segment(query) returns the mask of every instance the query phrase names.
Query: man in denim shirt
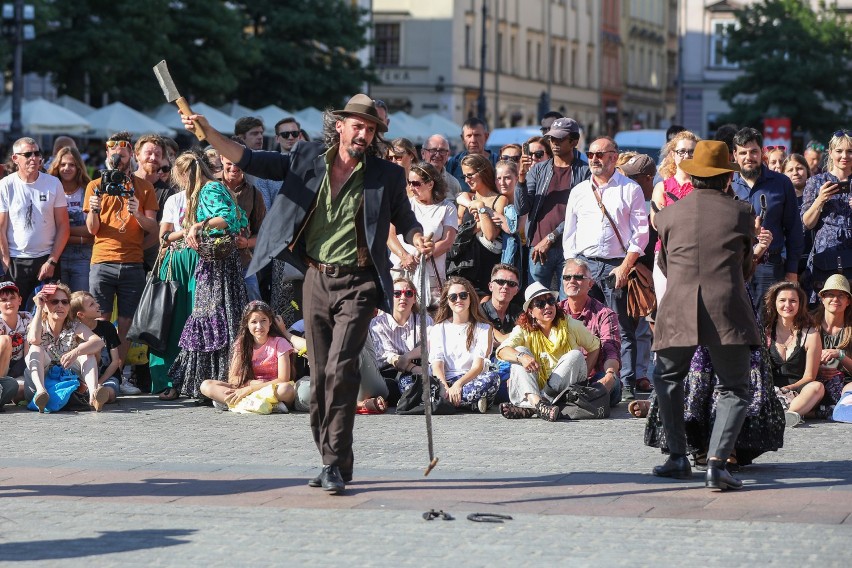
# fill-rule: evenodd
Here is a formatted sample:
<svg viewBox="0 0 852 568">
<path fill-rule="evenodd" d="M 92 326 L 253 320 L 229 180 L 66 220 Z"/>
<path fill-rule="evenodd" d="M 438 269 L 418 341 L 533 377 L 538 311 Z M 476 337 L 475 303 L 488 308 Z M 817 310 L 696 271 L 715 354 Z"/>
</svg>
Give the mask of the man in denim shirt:
<svg viewBox="0 0 852 568">
<path fill-rule="evenodd" d="M 735 174 L 732 184 L 733 193 L 738 199 L 749 202 L 757 213 L 764 217 L 763 226 L 773 234 L 771 247 L 766 256 L 766 262 L 757 265 L 749 286 L 755 306 L 762 306 L 764 293 L 773 284 L 782 280 L 797 281 L 798 263 L 804 247 L 804 234 L 794 187 L 787 176 L 771 171 L 762 162 L 762 135 L 754 128 L 743 128 L 734 135 L 734 157 L 741 170 L 740 174 Z M 766 210 L 764 215 L 761 199 L 765 194 Z"/>
</svg>

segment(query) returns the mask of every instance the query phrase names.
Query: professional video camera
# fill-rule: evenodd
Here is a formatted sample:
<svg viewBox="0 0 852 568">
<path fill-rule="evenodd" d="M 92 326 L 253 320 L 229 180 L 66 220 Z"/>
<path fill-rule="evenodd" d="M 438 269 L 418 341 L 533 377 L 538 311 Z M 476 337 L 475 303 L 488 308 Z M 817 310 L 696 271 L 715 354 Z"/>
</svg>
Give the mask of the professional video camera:
<svg viewBox="0 0 852 568">
<path fill-rule="evenodd" d="M 95 189 L 95 194 L 99 196 L 103 194 L 120 197 L 132 197 L 134 193 L 133 187 L 128 177 L 121 171 L 117 169 L 120 163 L 121 156 L 116 154 L 111 157 L 110 162 L 111 169 L 100 170 L 102 182 L 100 187 Z"/>
</svg>

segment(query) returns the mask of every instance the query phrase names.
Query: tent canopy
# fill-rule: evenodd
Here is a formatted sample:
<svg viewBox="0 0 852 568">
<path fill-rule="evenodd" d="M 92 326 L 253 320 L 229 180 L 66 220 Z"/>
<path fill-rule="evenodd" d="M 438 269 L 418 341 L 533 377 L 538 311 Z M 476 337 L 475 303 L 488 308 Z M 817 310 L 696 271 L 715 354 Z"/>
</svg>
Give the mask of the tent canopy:
<svg viewBox="0 0 852 568">
<path fill-rule="evenodd" d="M 421 144 L 433 133 L 428 126 L 412 116 L 402 111 L 398 111 L 389 115 L 390 120 L 389 131 L 384 135 L 384 139 L 391 140 L 395 138 L 402 137 L 409 139 L 413 144 Z"/>
<path fill-rule="evenodd" d="M 242 105 L 235 101 L 221 106 L 218 110 L 236 119 L 241 117 L 250 116 L 256 116 L 256 111 Z"/>
<path fill-rule="evenodd" d="M 83 117 L 87 116 L 96 110 L 95 108 L 69 95 L 63 95 L 57 98 L 56 103 L 61 106 Z"/>
<path fill-rule="evenodd" d="M 302 129 L 306 131 L 312 140 L 317 140 L 322 138 L 323 126 L 323 112 L 313 107 L 307 107 L 294 114 L 299 122 Z"/>
<path fill-rule="evenodd" d="M 21 120 L 24 133 L 32 135 L 77 134 L 84 134 L 89 128 L 90 124 L 88 120 L 65 108 L 41 98 L 23 101 L 21 109 Z M 11 124 L 11 99 L 0 113 L 0 130 L 9 131 Z"/>
<path fill-rule="evenodd" d="M 294 113 L 281 108 L 276 105 L 272 104 L 256 110 L 251 116 L 260 117 L 264 124 L 264 132 L 266 136 L 275 136 L 275 124 L 282 119 L 290 116 L 294 116 Z"/>
<path fill-rule="evenodd" d="M 233 134 L 235 119 L 213 107 L 202 102 L 196 102 L 191 105 L 192 111 L 205 116 L 212 127 L 224 134 Z M 185 132 L 176 104 L 165 103 L 149 114 L 150 117 L 168 127 L 183 132 Z"/>
<path fill-rule="evenodd" d="M 117 132 L 125 130 L 135 135 L 154 133 L 166 136 L 175 136 L 174 130 L 129 107 L 123 103 L 117 101 L 93 112 L 87 118 L 91 124 L 90 136 L 101 138 L 105 138 Z"/>
<path fill-rule="evenodd" d="M 462 128 L 450 119 L 436 113 L 431 113 L 417 119 L 427 126 L 432 134 L 440 134 L 447 138 L 451 145 L 457 141 L 461 133 Z"/>
</svg>

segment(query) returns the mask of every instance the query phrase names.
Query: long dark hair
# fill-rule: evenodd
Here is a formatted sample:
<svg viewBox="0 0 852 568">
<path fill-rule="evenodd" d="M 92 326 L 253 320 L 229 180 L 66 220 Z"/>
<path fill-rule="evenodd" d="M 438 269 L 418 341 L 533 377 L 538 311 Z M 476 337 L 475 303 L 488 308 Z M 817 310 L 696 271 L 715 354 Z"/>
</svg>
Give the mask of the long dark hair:
<svg viewBox="0 0 852 568">
<path fill-rule="evenodd" d="M 526 310 L 520 314 L 516 320 L 516 325 L 520 326 L 522 329 L 528 332 L 537 331 L 541 331 L 541 327 L 532 315 L 530 310 Z M 554 326 L 560 321 L 566 317 L 565 313 L 560 303 L 557 301 L 555 305 L 556 314 L 553 321 Z"/>
<path fill-rule="evenodd" d="M 467 335 L 466 346 L 469 350 L 473 345 L 475 328 L 477 323 L 488 323 L 486 319 L 482 316 L 479 310 L 480 300 L 471 282 L 464 278 L 456 276 L 449 276 L 445 282 L 441 292 L 437 312 L 433 323 L 437 324 L 446 321 L 452 321 L 452 311 L 449 306 L 448 293 L 449 295 L 449 288 L 453 285 L 461 285 L 468 294 L 470 301 L 468 311 L 469 319 L 467 325 Z"/>
<path fill-rule="evenodd" d="M 231 357 L 231 367 L 229 375 L 229 383 L 238 388 L 244 386 L 256 378 L 252 366 L 252 361 L 254 346 L 254 338 L 248 328 L 249 320 L 254 313 L 261 313 L 270 320 L 269 337 L 283 337 L 284 335 L 275 318 L 275 314 L 270 306 L 262 301 L 252 301 L 244 309 Z"/>
<path fill-rule="evenodd" d="M 812 319 L 807 309 L 807 297 L 804 291 L 797 282 L 783 281 L 775 284 L 768 289 L 765 295 L 764 304 L 764 331 L 767 337 L 772 337 L 778 318 L 778 313 L 775 305 L 778 295 L 784 291 L 794 291 L 798 297 L 799 303 L 799 309 L 793 320 L 794 331 L 804 330 L 813 324 Z"/>
</svg>

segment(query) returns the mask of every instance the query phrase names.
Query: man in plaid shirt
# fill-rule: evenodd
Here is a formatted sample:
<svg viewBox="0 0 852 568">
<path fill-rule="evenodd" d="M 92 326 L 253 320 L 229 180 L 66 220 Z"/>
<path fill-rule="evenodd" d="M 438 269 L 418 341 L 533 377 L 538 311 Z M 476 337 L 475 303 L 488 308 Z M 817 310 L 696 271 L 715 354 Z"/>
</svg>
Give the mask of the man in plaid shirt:
<svg viewBox="0 0 852 568">
<path fill-rule="evenodd" d="M 586 262 L 576 257 L 566 260 L 562 275 L 563 287 L 566 297 L 561 303 L 562 310 L 571 317 L 582 322 L 587 329 L 601 341 L 600 353 L 595 366 L 589 370 L 590 380 L 604 386 L 610 394 L 610 407 L 616 406 L 621 401 L 621 382 L 618 377 L 621 366 L 621 342 L 617 316 L 615 312 L 599 301 L 589 296 L 589 292 L 594 283 L 590 270 Z"/>
</svg>

